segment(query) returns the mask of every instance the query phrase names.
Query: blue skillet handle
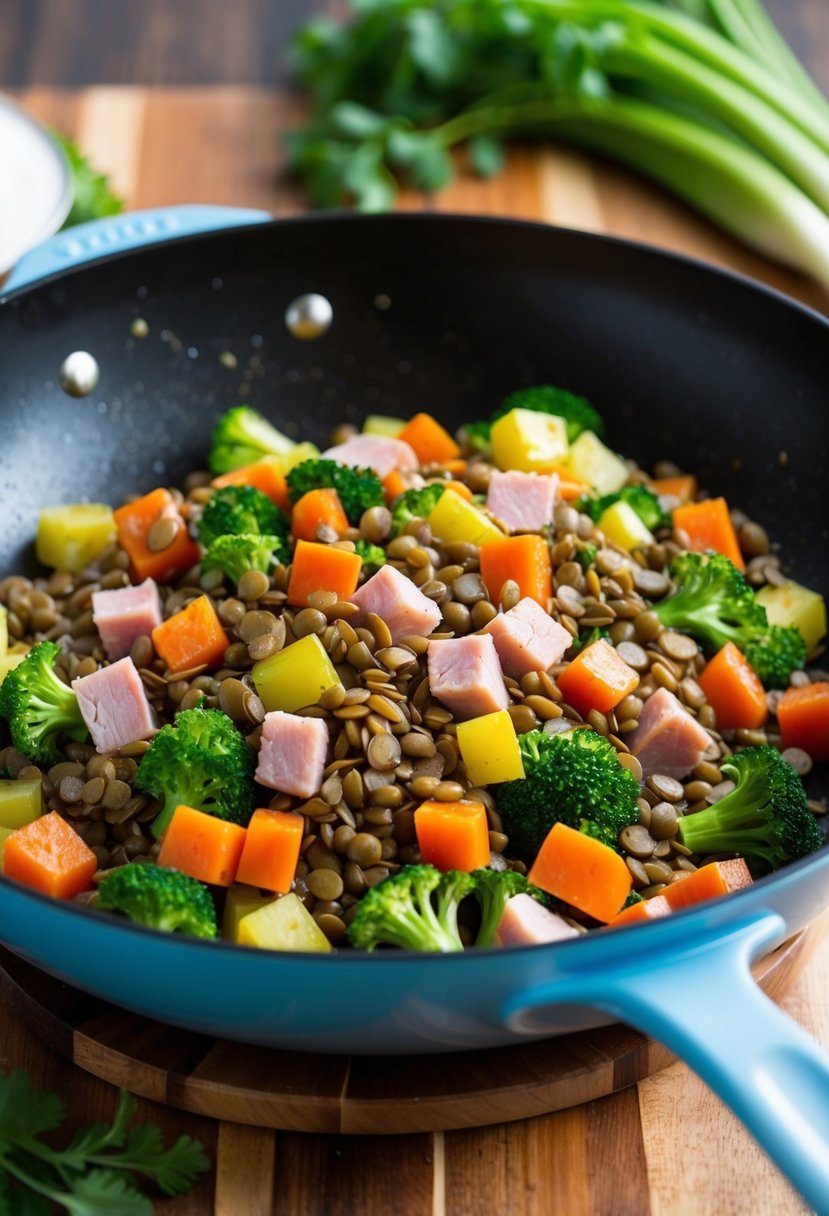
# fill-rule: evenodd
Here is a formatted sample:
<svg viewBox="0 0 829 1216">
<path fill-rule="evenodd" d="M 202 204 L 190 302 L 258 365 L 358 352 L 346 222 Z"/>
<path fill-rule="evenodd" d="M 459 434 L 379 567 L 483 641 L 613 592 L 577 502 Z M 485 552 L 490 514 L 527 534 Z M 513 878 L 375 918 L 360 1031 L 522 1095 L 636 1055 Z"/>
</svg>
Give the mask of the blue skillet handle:
<svg viewBox="0 0 829 1216">
<path fill-rule="evenodd" d="M 537 1027 L 541 1007 L 570 1002 L 597 1007 L 660 1041 L 688 1064 L 726 1102 L 819 1216 L 829 1216 L 829 1059 L 816 1042 L 764 995 L 751 976 L 751 961 L 786 938 L 785 923 L 776 913 L 767 911 L 724 929 L 704 929 L 685 942 L 685 949 L 657 949 L 650 955 L 643 937 L 634 942 L 632 935 L 650 931 L 644 926 L 607 932 L 617 949 L 590 973 L 575 959 L 566 976 L 512 998 L 501 1013 L 509 1026 L 519 1030 L 529 1014 Z M 631 932 L 630 947 L 626 952 L 616 934 Z"/>
<path fill-rule="evenodd" d="M 112 252 L 120 252 L 163 240 L 220 229 L 264 222 L 273 218 L 268 212 L 251 209 L 203 205 L 181 205 L 134 212 L 89 222 L 58 233 L 24 255 L 13 269 L 3 288 L 3 293 L 22 287 L 56 272 L 79 265 Z"/>
</svg>

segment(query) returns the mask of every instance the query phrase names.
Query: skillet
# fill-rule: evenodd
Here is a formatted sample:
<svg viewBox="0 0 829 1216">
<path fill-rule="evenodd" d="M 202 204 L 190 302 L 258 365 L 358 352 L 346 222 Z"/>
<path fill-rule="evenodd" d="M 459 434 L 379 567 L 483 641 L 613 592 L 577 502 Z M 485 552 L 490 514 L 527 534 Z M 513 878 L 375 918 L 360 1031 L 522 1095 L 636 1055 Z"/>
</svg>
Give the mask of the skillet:
<svg viewBox="0 0 829 1216">
<path fill-rule="evenodd" d="M 0 574 L 36 571 L 31 544 L 40 505 L 87 498 L 112 502 L 160 483 L 174 484 L 204 461 L 210 427 L 222 411 L 244 399 L 283 428 L 324 443 L 335 422 L 427 409 L 452 425 L 486 414 L 510 389 L 536 382 L 556 382 L 589 397 L 605 416 L 612 444 L 647 465 L 671 457 L 768 527 L 793 577 L 828 595 L 829 509 L 820 474 L 827 464 L 826 386 L 829 381 L 829 323 L 818 314 L 736 276 L 626 242 L 513 221 L 419 215 L 309 217 L 272 223 L 263 214 L 184 207 L 110 221 L 54 239 L 15 270 L 0 304 Z M 54 902 L 0 879 L 0 941 L 59 978 L 147 1016 L 209 1034 L 291 1049 L 366 1054 L 437 1052 L 509 1044 L 621 1019 L 661 1039 L 717 1089 L 818 1212 L 829 1212 L 829 1063 L 814 1043 L 755 988 L 749 963 L 809 923 L 829 901 L 829 846 L 814 855 L 730 898 L 647 925 L 547 947 L 471 952 L 460 957 L 273 954 L 170 937 Z M 306 292 L 321 292 L 333 305 L 333 324 L 317 341 L 298 341 L 285 326 L 286 307 Z M 74 400 L 60 389 L 57 371 L 69 352 L 91 350 L 101 369 L 94 393 Z M 140 315 L 150 328 L 143 342 L 130 336 L 131 322 Z M 237 356 L 234 370 L 218 361 L 226 350 Z"/>
</svg>

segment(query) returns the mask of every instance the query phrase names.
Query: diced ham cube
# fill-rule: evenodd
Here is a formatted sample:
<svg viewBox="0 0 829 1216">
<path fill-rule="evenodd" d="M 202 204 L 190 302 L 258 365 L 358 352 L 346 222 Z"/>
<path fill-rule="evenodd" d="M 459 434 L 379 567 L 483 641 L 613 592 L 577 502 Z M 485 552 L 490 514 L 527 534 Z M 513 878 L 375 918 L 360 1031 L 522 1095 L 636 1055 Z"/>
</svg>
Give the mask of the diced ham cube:
<svg viewBox="0 0 829 1216">
<path fill-rule="evenodd" d="M 550 943 L 578 936 L 578 931 L 560 916 L 546 908 L 530 895 L 522 892 L 507 901 L 501 920 L 495 933 L 494 944 L 498 946 L 511 946 Z"/>
<path fill-rule="evenodd" d="M 700 761 L 711 743 L 710 735 L 682 705 L 675 695 L 665 688 L 660 688 L 645 701 L 636 729 L 624 737 L 631 752 L 641 763 L 645 778 L 656 773 L 675 778 L 685 777 Z"/>
<path fill-rule="evenodd" d="M 428 674 L 431 693 L 460 719 L 472 718 L 507 708 L 509 700 L 493 639 L 488 635 L 478 634 L 454 639 L 430 641 L 427 651 Z"/>
<path fill-rule="evenodd" d="M 519 679 L 527 673 L 545 671 L 559 660 L 572 643 L 572 636 L 542 608 L 538 602 L 529 597 L 525 597 L 511 609 L 494 617 L 480 632 L 492 636 L 502 669 L 510 677 Z"/>
<path fill-rule="evenodd" d="M 255 777 L 257 782 L 280 792 L 308 798 L 317 793 L 322 783 L 329 741 L 328 729 L 322 719 L 300 716 L 280 711 L 266 713 L 262 726 L 261 741 Z"/>
<path fill-rule="evenodd" d="M 331 447 L 322 454 L 323 459 L 331 459 L 352 467 L 368 467 L 374 469 L 378 475 L 382 479 L 395 469 L 402 470 L 419 468 L 419 460 L 410 445 L 404 441 L 387 436 L 368 434 L 359 434 L 341 444 Z"/>
<path fill-rule="evenodd" d="M 74 680 L 71 685 L 77 696 L 80 710 L 98 753 L 113 752 L 130 743 L 149 738 L 157 729 L 155 716 L 149 702 L 139 673 L 131 658 L 126 657 L 89 675 Z"/>
<path fill-rule="evenodd" d="M 540 531 L 551 522 L 558 484 L 558 476 L 512 470 L 504 472 L 494 469 L 489 482 L 486 506 L 490 512 L 511 531 Z"/>
<path fill-rule="evenodd" d="M 157 586 L 153 578 L 147 578 L 142 584 L 115 589 L 97 591 L 92 594 L 93 619 L 100 635 L 108 658 L 113 662 L 128 655 L 136 639 L 150 636 L 152 632 L 162 621 L 162 606 Z"/>
<path fill-rule="evenodd" d="M 357 605 L 361 612 L 350 620 L 358 624 L 369 613 L 375 613 L 386 623 L 395 642 L 408 635 L 426 636 L 433 631 L 441 619 L 441 611 L 438 605 L 422 593 L 412 581 L 391 565 L 386 564 L 351 596 L 351 602 Z"/>
</svg>

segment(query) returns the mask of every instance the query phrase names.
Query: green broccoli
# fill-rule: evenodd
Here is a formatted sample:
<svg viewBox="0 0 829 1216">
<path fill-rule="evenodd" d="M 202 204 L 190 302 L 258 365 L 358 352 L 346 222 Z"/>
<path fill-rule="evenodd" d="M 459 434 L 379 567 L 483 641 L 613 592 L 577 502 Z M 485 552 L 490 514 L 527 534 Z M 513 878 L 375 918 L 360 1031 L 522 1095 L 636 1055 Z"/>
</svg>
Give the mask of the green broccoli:
<svg viewBox="0 0 829 1216">
<path fill-rule="evenodd" d="M 770 626 L 765 611 L 748 582 L 729 559 L 718 553 L 702 554 L 685 552 L 678 555 L 671 564 L 671 573 L 677 587 L 671 595 L 654 605 L 653 609 L 663 626 L 681 630 L 696 638 L 709 653 L 718 650 L 730 640 L 743 652 L 767 688 L 784 688 L 788 686 L 790 673 L 803 665 L 806 658 L 806 645 L 795 626 Z"/>
<path fill-rule="evenodd" d="M 204 549 L 208 551 L 218 538 L 227 536 L 258 535 L 277 536 L 281 541 L 282 554 L 287 556 L 287 540 L 289 525 L 287 517 L 263 492 L 249 485 L 231 485 L 215 491 L 205 506 L 198 524 L 198 539 Z"/>
<path fill-rule="evenodd" d="M 236 584 L 246 571 L 254 570 L 269 573 L 275 564 L 285 560 L 287 556 L 284 538 L 276 535 L 262 534 L 243 534 L 239 535 L 225 535 L 217 537 L 203 556 L 201 562 L 202 573 L 217 568 Z"/>
<path fill-rule="evenodd" d="M 472 450 L 487 454 L 490 449 L 490 437 L 491 425 L 489 421 L 481 420 L 481 421 L 465 423 L 462 428 L 469 446 Z"/>
<path fill-rule="evenodd" d="M 809 808 L 805 789 L 796 771 L 774 747 L 765 745 L 747 748 L 722 762 L 721 767 L 724 774 L 737 784 L 734 790 L 709 807 L 679 819 L 680 841 L 695 854 L 734 853 L 744 857 L 753 874 L 763 874 L 816 851 L 823 844 L 823 837 Z"/>
<path fill-rule="evenodd" d="M 361 538 L 355 542 L 355 550 L 362 560 L 363 570 L 367 573 L 374 573 L 384 565 L 386 560 L 386 553 L 382 546 L 370 542 Z"/>
<path fill-rule="evenodd" d="M 87 738 L 88 732 L 74 691 L 58 677 L 55 671 L 56 660 L 61 652 L 59 644 L 51 641 L 42 641 L 34 646 L 19 665 L 8 672 L 0 687 L 0 715 L 8 721 L 12 741 L 18 752 L 36 761 L 54 764 L 64 759 L 57 742 L 62 733 L 79 742 Z"/>
<path fill-rule="evenodd" d="M 215 939 L 218 933 L 215 905 L 207 887 L 197 880 L 177 870 L 162 867 L 150 862 L 139 862 L 125 865 L 111 872 L 100 883 L 96 906 L 102 910 L 120 913 L 140 924 L 168 932 L 177 932 L 204 939 Z"/>
<path fill-rule="evenodd" d="M 521 735 L 519 741 L 526 776 L 494 787 L 495 799 L 511 846 L 524 861 L 532 862 L 551 828 L 557 821 L 594 836 L 616 850 L 619 831 L 638 820 L 638 783 L 631 773 L 619 764 L 615 750 L 609 741 L 589 728 L 551 735 L 537 729 Z"/>
<path fill-rule="evenodd" d="M 311 490 L 330 488 L 335 489 L 349 523 L 353 526 L 358 525 L 363 512 L 374 506 L 383 506 L 385 501 L 382 483 L 376 472 L 369 468 L 356 468 L 342 464 L 335 460 L 319 458 L 303 461 L 288 472 L 286 476 L 289 496 L 294 503 Z"/>
<path fill-rule="evenodd" d="M 154 737 L 140 761 L 135 781 L 136 787 L 164 801 L 162 810 L 152 825 L 154 835 L 159 836 L 165 831 L 177 806 L 182 804 L 246 826 L 252 813 L 255 795 L 253 779 L 253 753 L 230 718 L 220 710 L 198 707 L 178 713 L 174 725 L 165 725 Z"/>
<path fill-rule="evenodd" d="M 395 498 L 391 506 L 392 522 L 392 536 L 398 536 L 403 532 L 408 523 L 415 519 L 424 519 L 431 513 L 444 492 L 446 486 L 439 482 L 432 482 L 421 488 L 406 490 Z"/>
<path fill-rule="evenodd" d="M 592 544 L 585 544 L 575 553 L 575 559 L 584 571 L 587 571 L 595 562 L 598 550 L 596 546 Z"/>
<path fill-rule="evenodd" d="M 607 508 L 620 501 L 628 504 L 649 530 L 654 531 L 662 527 L 671 526 L 671 516 L 663 510 L 657 494 L 646 486 L 641 484 L 623 486 L 619 491 L 599 497 L 583 495 L 574 503 L 575 507 L 596 522 Z"/>
<path fill-rule="evenodd" d="M 379 945 L 390 945 L 418 951 L 454 952 L 463 950 L 457 919 L 460 902 L 475 886 L 472 875 L 458 871 L 441 872 L 433 866 L 424 863 L 405 866 L 367 891 L 358 904 L 355 915 L 348 928 L 348 940 L 357 948 L 372 951 Z"/>
<path fill-rule="evenodd" d="M 578 654 L 596 641 L 609 637 L 609 631 L 607 627 L 603 626 L 595 626 L 588 629 L 582 629 L 579 633 L 578 637 L 574 639 L 568 650 L 568 655 L 573 656 Z"/>
<path fill-rule="evenodd" d="M 293 440 L 276 429 L 262 414 L 246 405 L 230 408 L 218 421 L 212 430 L 208 467 L 216 475 L 225 473 L 254 462 L 267 455 L 289 455 L 296 446 Z"/>
<path fill-rule="evenodd" d="M 474 883 L 471 893 L 478 903 L 481 911 L 481 922 L 474 943 L 474 947 L 488 947 L 493 945 L 495 934 L 502 917 L 507 901 L 517 894 L 528 894 L 547 907 L 550 900 L 543 891 L 529 882 L 523 875 L 510 870 L 497 871 L 486 868 L 481 868 L 471 872 Z"/>
<path fill-rule="evenodd" d="M 565 420 L 568 440 L 571 444 L 584 430 L 591 430 L 602 440 L 605 435 L 605 426 L 601 416 L 586 398 L 575 395 L 564 389 L 550 385 L 537 385 L 516 391 L 509 395 L 493 413 L 488 421 L 481 421 L 465 424 L 464 430 L 471 447 L 482 452 L 488 451 L 492 424 L 511 411 L 518 408 L 558 416 Z"/>
</svg>

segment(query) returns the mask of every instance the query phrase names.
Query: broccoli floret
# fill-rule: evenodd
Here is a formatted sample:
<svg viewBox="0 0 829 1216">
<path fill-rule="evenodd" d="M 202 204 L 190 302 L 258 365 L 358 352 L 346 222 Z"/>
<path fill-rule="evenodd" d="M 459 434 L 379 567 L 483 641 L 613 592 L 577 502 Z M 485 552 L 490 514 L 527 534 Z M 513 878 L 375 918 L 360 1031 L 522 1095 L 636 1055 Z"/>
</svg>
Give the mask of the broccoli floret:
<svg viewBox="0 0 829 1216">
<path fill-rule="evenodd" d="M 596 546 L 591 544 L 585 544 L 581 549 L 577 551 L 575 556 L 576 560 L 583 570 L 586 571 L 594 564 L 598 550 Z"/>
<path fill-rule="evenodd" d="M 765 745 L 748 748 L 730 757 L 721 764 L 722 771 L 737 784 L 733 791 L 709 807 L 679 819 L 679 833 L 682 843 L 698 855 L 714 853 L 734 853 L 743 856 L 754 875 L 764 874 L 815 851 L 823 844 L 822 835 L 809 808 L 805 789 L 796 771 L 775 748 Z"/>
<path fill-rule="evenodd" d="M 293 440 L 278 430 L 259 412 L 246 405 L 230 408 L 218 421 L 212 432 L 208 466 L 215 475 L 222 474 L 254 462 L 267 455 L 289 455 L 296 446 Z"/>
<path fill-rule="evenodd" d="M 587 399 L 573 394 L 562 388 L 550 385 L 538 385 L 519 390 L 509 395 L 491 417 L 490 425 L 514 409 L 520 408 L 562 417 L 566 423 L 568 440 L 571 444 L 585 429 L 594 432 L 600 439 L 605 437 L 604 420 Z"/>
<path fill-rule="evenodd" d="M 579 510 L 589 516 L 596 523 L 605 510 L 620 501 L 628 504 L 649 530 L 653 531 L 671 524 L 671 517 L 663 509 L 656 493 L 644 485 L 638 484 L 623 486 L 619 491 L 599 497 L 582 495 L 574 505 Z"/>
<path fill-rule="evenodd" d="M 489 421 L 464 423 L 463 430 L 469 445 L 473 451 L 477 451 L 487 454 L 490 449 L 490 439 L 491 425 Z"/>
<path fill-rule="evenodd" d="M 395 498 L 391 506 L 392 520 L 392 536 L 398 536 L 403 532 L 408 523 L 415 519 L 424 519 L 430 514 L 445 491 L 445 486 L 439 482 L 433 482 L 421 488 L 406 490 Z"/>
<path fill-rule="evenodd" d="M 681 630 L 696 638 L 707 651 L 716 651 L 730 640 L 743 652 L 767 688 L 788 687 L 790 673 L 803 665 L 806 657 L 805 643 L 795 627 L 770 627 L 765 609 L 758 601 L 754 591 L 738 569 L 724 555 L 689 553 L 678 554 L 670 566 L 676 589 L 671 595 L 654 605 L 653 610 L 664 626 Z"/>
<path fill-rule="evenodd" d="M 639 809 L 636 802 L 640 787 L 633 775 L 619 764 L 615 750 L 610 742 L 589 728 L 551 735 L 537 729 L 521 735 L 519 741 L 526 777 L 495 786 L 496 803 L 512 848 L 525 861 L 532 862 L 548 833 L 557 821 L 578 830 L 586 830 L 614 849 L 618 849 L 618 833 L 639 818 Z"/>
<path fill-rule="evenodd" d="M 474 883 L 471 893 L 480 906 L 481 920 L 477 935 L 474 942 L 475 947 L 488 947 L 493 944 L 495 933 L 501 920 L 507 901 L 517 894 L 528 894 L 547 907 L 549 903 L 548 897 L 542 890 L 532 884 L 522 875 L 514 871 L 496 871 L 485 867 L 471 872 Z"/>
<path fill-rule="evenodd" d="M 249 485 L 231 485 L 215 491 L 206 505 L 198 524 L 199 543 L 208 551 L 219 537 L 263 534 L 282 538 L 283 546 L 287 553 L 288 517 L 261 491 Z"/>
<path fill-rule="evenodd" d="M 13 743 L 18 752 L 34 760 L 54 764 L 63 759 L 57 740 L 64 733 L 77 742 L 85 740 L 88 733 L 74 691 L 55 674 L 55 665 L 60 652 L 59 644 L 44 640 L 34 646 L 19 665 L 8 672 L 0 687 L 0 713 L 8 722 Z"/>
<path fill-rule="evenodd" d="M 603 626 L 595 626 L 588 629 L 584 629 L 580 631 L 578 637 L 574 639 L 568 651 L 569 656 L 575 656 L 598 640 L 609 638 L 609 631 L 607 627 Z"/>
<path fill-rule="evenodd" d="M 358 525 L 363 512 L 374 506 L 382 506 L 385 500 L 382 483 L 376 472 L 369 468 L 356 468 L 342 464 L 335 460 L 321 458 L 303 461 L 288 472 L 286 476 L 288 492 L 292 502 L 296 502 L 305 494 L 314 489 L 332 488 L 336 490 L 346 516 L 352 526 Z"/>
<path fill-rule="evenodd" d="M 348 939 L 354 947 L 370 951 L 383 944 L 419 951 L 457 952 L 463 949 L 457 921 L 458 910 L 461 900 L 475 887 L 471 875 L 458 871 L 441 872 L 433 866 L 425 864 L 403 866 L 399 871 L 368 890 L 358 904 L 356 913 L 348 928 Z"/>
<path fill-rule="evenodd" d="M 246 571 L 255 570 L 268 573 L 274 565 L 286 558 L 285 540 L 280 536 L 264 534 L 225 535 L 216 538 L 201 559 L 202 573 L 217 568 L 236 584 Z"/>
<path fill-rule="evenodd" d="M 385 550 L 381 546 L 360 538 L 355 543 L 355 551 L 361 558 L 363 565 L 363 570 L 367 573 L 374 573 L 384 565 L 386 560 Z"/>
<path fill-rule="evenodd" d="M 212 939 L 217 937 L 218 930 L 215 907 L 208 889 L 199 881 L 179 871 L 147 862 L 126 864 L 111 872 L 100 883 L 96 906 L 103 910 L 121 913 L 137 923 L 168 932 L 179 932 L 199 938 Z"/>
<path fill-rule="evenodd" d="M 138 788 L 164 801 L 162 810 L 152 825 L 154 835 L 159 836 L 165 831 L 177 806 L 182 804 L 246 826 L 251 816 L 254 802 L 253 753 L 230 718 L 223 711 L 197 707 L 178 713 L 174 725 L 165 725 L 154 737 L 140 761 L 135 783 Z"/>
</svg>

